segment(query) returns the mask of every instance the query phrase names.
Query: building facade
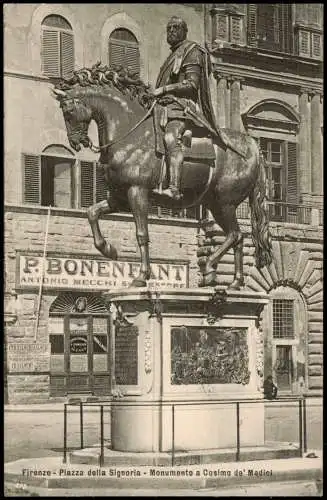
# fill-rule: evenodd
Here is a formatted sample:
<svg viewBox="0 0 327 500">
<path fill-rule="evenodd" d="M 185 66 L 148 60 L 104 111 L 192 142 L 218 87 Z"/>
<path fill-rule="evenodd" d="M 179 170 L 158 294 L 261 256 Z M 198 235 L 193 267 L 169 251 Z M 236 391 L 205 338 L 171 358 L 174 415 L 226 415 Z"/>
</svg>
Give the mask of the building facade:
<svg viewBox="0 0 327 500">
<path fill-rule="evenodd" d="M 154 85 L 160 66 L 170 51 L 165 40 L 165 27 L 171 15 L 181 15 L 188 24 L 190 38 L 202 44 L 206 43 L 211 53 L 213 72 L 211 79 L 213 102 L 219 126 L 248 132 L 258 139 L 266 160 L 274 263 L 260 272 L 255 269 L 248 206 L 246 202 L 239 207 L 240 222 L 245 235 L 245 263 L 246 285 L 251 290 L 266 290 L 271 300 L 261 320 L 265 343 L 264 373 L 272 373 L 282 393 L 296 395 L 299 391 L 319 394 L 322 389 L 322 187 L 323 183 L 322 118 L 322 60 L 323 4 L 7 4 L 4 9 L 5 175 L 5 304 L 6 399 L 11 403 L 37 402 L 82 393 L 105 395 L 110 393 L 110 371 L 112 356 L 110 345 L 111 319 L 101 297 L 101 291 L 117 286 L 127 286 L 137 270 L 138 253 L 132 216 L 128 214 L 107 215 L 100 223 L 103 231 L 118 249 L 120 259 L 115 263 L 104 261 L 96 251 L 86 215 L 86 207 L 103 199 L 103 185 L 97 165 L 97 155 L 85 148 L 76 155 L 69 146 L 62 113 L 50 91 L 56 78 L 68 76 L 75 70 L 98 62 L 127 65 L 147 83 Z M 195 287 L 199 281 L 197 258 L 199 225 L 193 209 L 177 213 L 152 207 L 150 222 L 150 250 L 153 262 L 153 280 L 157 286 Z M 227 286 L 233 279 L 233 255 L 229 251 L 218 268 L 219 280 Z M 97 144 L 97 134 L 91 123 L 89 136 Z"/>
</svg>

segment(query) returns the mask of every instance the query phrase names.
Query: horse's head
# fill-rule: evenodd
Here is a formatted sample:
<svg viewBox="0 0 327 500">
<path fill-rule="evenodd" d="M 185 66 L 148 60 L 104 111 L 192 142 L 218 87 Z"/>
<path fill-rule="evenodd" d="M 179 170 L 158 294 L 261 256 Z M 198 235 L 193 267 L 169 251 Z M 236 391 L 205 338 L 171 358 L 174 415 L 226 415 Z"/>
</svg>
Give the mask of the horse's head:
<svg viewBox="0 0 327 500">
<path fill-rule="evenodd" d="M 59 101 L 65 121 L 69 143 L 74 150 L 79 151 L 81 148 L 80 143 L 85 147 L 90 147 L 91 142 L 88 136 L 88 131 L 92 116 L 92 111 L 90 108 L 82 98 L 74 95 L 74 91 L 70 90 L 64 91 L 54 87 L 53 91 L 57 100 Z"/>
</svg>

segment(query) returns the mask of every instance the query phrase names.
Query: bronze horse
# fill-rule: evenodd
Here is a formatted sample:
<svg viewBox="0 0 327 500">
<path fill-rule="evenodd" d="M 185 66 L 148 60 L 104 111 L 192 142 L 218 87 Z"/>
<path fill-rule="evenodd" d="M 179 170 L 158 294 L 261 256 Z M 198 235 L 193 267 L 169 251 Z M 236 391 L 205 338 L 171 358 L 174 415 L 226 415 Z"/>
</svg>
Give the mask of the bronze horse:
<svg viewBox="0 0 327 500">
<path fill-rule="evenodd" d="M 271 241 L 265 207 L 265 182 L 264 159 L 255 140 L 247 134 L 233 132 L 238 145 L 245 151 L 245 158 L 218 143 L 215 147 L 216 160 L 212 167 L 190 162 L 182 184 L 183 200 L 173 201 L 152 190 L 159 185 L 161 162 L 154 149 L 155 138 L 152 111 L 155 100 L 149 88 L 145 84 L 122 68 L 117 70 L 98 64 L 89 69 L 84 68 L 78 71 L 68 80 L 62 80 L 55 86 L 53 91 L 60 104 L 65 120 L 69 142 L 74 150 L 79 151 L 82 145 L 100 153 L 100 163 L 103 167 L 107 191 L 107 199 L 93 205 L 87 212 L 94 239 L 94 246 L 108 259 L 117 259 L 117 251 L 102 235 L 99 225 L 99 216 L 119 211 L 131 211 L 136 225 L 136 234 L 141 256 L 140 273 L 130 286 L 145 286 L 150 276 L 149 240 L 148 231 L 148 210 L 150 201 L 154 200 L 156 204 L 180 209 L 201 204 L 210 210 L 215 220 L 226 235 L 225 242 L 207 259 L 204 276 L 204 286 L 216 284 L 216 265 L 230 248 L 234 248 L 235 260 L 234 280 L 230 287 L 236 289 L 244 285 L 243 268 L 243 238 L 236 216 L 236 208 L 248 196 L 251 209 L 252 235 L 255 248 L 256 266 L 260 268 L 271 263 Z M 99 148 L 94 148 L 88 136 L 88 130 L 91 119 L 96 122 L 98 128 Z M 209 170 L 211 176 L 202 177 Z"/>
</svg>

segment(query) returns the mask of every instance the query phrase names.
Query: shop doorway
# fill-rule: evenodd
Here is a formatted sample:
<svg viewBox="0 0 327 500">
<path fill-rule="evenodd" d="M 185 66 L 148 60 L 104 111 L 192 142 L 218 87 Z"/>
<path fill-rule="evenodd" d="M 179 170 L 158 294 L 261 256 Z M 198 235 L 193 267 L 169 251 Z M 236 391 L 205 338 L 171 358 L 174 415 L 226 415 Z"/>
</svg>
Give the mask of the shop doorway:
<svg viewBox="0 0 327 500">
<path fill-rule="evenodd" d="M 65 294 L 56 299 L 51 308 L 49 320 L 49 338 L 51 346 L 50 373 L 50 393 L 51 397 L 78 394 L 86 394 L 102 396 L 110 394 L 111 383 L 110 342 L 109 314 L 104 305 L 101 297 L 82 295 Z"/>
</svg>

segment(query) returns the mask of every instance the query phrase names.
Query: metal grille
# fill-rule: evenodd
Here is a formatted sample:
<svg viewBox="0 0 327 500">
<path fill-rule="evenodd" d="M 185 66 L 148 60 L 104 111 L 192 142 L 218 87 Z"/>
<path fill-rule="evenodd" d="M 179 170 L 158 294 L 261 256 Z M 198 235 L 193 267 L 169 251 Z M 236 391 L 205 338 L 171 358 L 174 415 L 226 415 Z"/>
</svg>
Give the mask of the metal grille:
<svg viewBox="0 0 327 500">
<path fill-rule="evenodd" d="M 293 300 L 275 299 L 273 302 L 273 338 L 294 338 L 294 305 Z"/>
</svg>

